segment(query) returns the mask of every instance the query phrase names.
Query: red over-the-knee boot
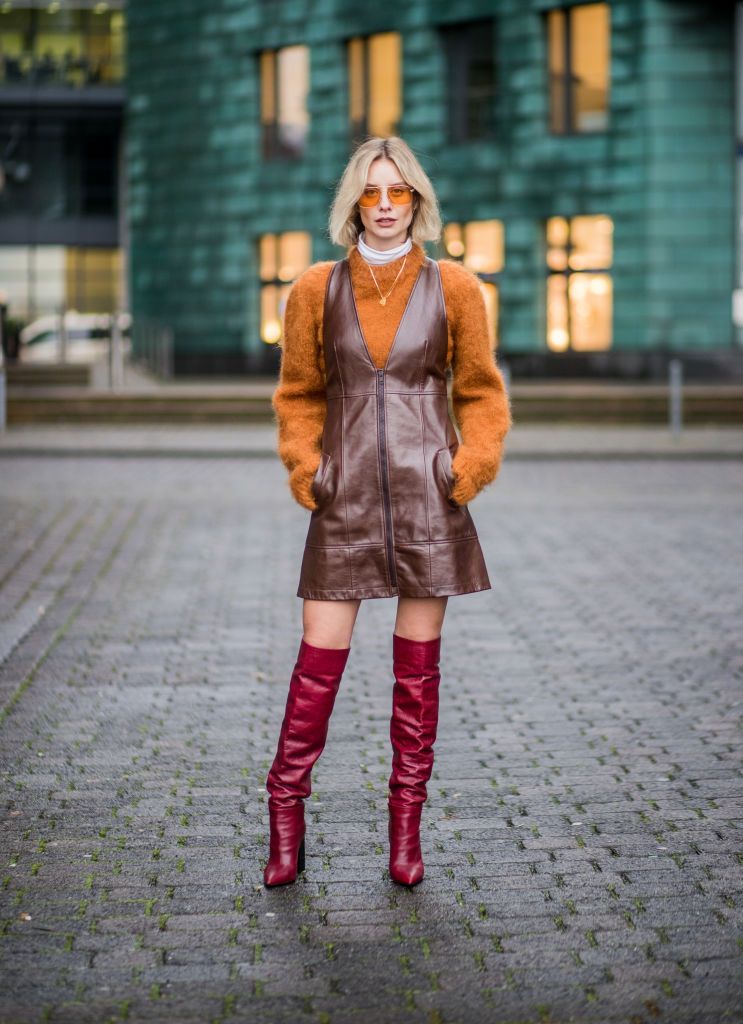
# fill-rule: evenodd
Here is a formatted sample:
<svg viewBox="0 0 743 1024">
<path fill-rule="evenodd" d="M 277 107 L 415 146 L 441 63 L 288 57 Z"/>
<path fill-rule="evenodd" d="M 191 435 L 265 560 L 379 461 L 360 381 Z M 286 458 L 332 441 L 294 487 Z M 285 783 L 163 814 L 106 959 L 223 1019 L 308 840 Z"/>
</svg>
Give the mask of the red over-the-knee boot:
<svg viewBox="0 0 743 1024">
<path fill-rule="evenodd" d="M 422 806 L 427 797 L 426 785 L 432 773 L 434 758 L 433 746 L 436 738 L 439 701 L 438 695 L 440 678 L 439 667 L 441 637 L 426 641 L 410 640 L 393 633 L 393 669 L 396 680 L 393 689 L 393 709 L 390 724 L 390 736 L 393 749 L 392 772 L 389 781 L 390 794 L 388 799 L 390 855 L 389 870 L 394 882 L 412 886 L 423 878 L 424 871 L 420 843 L 420 823 Z"/>
<path fill-rule="evenodd" d="M 322 648 L 309 644 L 302 638 L 296 663 L 292 675 L 276 754 L 266 782 L 270 823 L 270 844 L 269 859 L 264 871 L 264 882 L 268 887 L 295 881 L 298 872 L 304 869 L 304 799 L 311 794 L 311 770 L 325 746 L 331 713 L 350 649 Z"/>
</svg>

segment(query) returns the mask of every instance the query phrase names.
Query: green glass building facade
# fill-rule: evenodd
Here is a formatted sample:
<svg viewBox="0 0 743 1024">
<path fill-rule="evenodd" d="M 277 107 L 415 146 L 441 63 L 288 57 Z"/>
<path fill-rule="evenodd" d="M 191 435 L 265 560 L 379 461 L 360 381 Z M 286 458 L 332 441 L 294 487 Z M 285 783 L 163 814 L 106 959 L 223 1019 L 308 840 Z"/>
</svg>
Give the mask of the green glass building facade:
<svg viewBox="0 0 743 1024">
<path fill-rule="evenodd" d="M 614 373 L 625 376 L 651 375 L 669 352 L 713 357 L 737 351 L 731 312 L 736 254 L 734 32 L 735 4 L 644 0 L 568 5 L 542 0 L 429 0 L 361 5 L 344 0 L 213 0 L 132 0 L 128 5 L 127 153 L 130 296 L 133 316 L 172 327 L 177 375 L 273 373 L 278 365 L 281 312 L 291 282 L 308 263 L 344 255 L 327 237 L 327 215 L 335 184 L 355 143 L 367 134 L 399 134 L 414 148 L 436 187 L 446 230 L 441 242 L 429 254 L 463 259 L 481 278 L 491 320 L 492 342 L 516 374 Z"/>
</svg>

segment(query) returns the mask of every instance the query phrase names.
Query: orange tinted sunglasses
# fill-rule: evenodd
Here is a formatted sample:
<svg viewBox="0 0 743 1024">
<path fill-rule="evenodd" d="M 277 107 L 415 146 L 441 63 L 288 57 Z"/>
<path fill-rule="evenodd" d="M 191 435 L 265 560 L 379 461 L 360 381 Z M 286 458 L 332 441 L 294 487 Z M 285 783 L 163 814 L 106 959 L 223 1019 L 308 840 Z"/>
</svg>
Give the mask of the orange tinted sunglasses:
<svg viewBox="0 0 743 1024">
<path fill-rule="evenodd" d="M 387 194 L 391 203 L 395 205 L 406 205 L 412 201 L 412 196 L 415 191 L 412 187 L 404 184 L 385 187 Z M 363 207 L 374 207 L 379 203 L 384 187 L 368 185 L 364 189 L 358 201 L 359 205 Z"/>
</svg>

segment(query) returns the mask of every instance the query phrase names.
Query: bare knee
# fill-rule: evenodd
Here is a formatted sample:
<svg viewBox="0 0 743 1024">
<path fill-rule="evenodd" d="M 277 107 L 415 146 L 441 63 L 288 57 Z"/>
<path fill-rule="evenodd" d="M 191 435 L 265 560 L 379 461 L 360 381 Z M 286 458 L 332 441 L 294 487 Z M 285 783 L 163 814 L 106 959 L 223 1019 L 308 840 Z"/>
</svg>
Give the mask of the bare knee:
<svg viewBox="0 0 743 1024">
<path fill-rule="evenodd" d="M 306 642 L 314 646 L 325 648 L 344 649 L 350 646 L 354 627 L 361 600 L 323 601 L 305 599 L 303 607 L 303 635 Z"/>
<path fill-rule="evenodd" d="M 438 638 L 441 634 L 448 598 L 443 596 L 435 598 L 399 598 L 394 632 L 401 637 L 422 642 Z"/>
</svg>

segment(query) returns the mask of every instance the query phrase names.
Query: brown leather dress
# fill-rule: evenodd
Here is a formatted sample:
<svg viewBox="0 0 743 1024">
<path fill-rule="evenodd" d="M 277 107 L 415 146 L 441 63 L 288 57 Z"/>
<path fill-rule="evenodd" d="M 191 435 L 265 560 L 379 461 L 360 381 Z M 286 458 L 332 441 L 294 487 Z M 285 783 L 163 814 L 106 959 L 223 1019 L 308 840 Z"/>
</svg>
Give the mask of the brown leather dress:
<svg viewBox="0 0 743 1024">
<path fill-rule="evenodd" d="M 455 481 L 450 464 L 460 442 L 449 415 L 446 383 L 447 319 L 439 266 L 426 256 L 413 287 L 383 370 L 375 367 L 360 326 L 347 258 L 338 261 L 330 272 L 324 306 L 323 336 L 326 376 L 327 412 L 323 430 L 321 460 L 310 488 L 319 507 L 312 512 L 303 555 L 297 596 L 310 599 L 335 600 L 400 596 L 427 597 L 462 594 L 491 588 L 475 526 L 467 506 L 460 506 L 449 497 Z"/>
</svg>

